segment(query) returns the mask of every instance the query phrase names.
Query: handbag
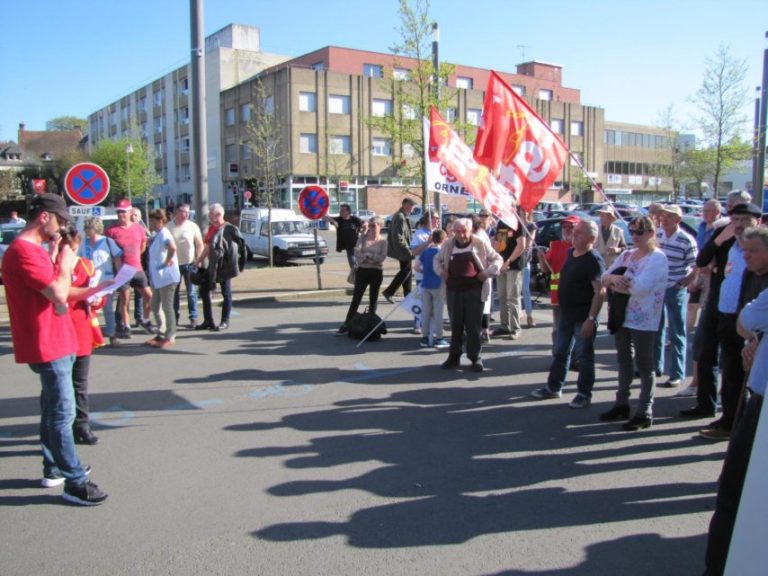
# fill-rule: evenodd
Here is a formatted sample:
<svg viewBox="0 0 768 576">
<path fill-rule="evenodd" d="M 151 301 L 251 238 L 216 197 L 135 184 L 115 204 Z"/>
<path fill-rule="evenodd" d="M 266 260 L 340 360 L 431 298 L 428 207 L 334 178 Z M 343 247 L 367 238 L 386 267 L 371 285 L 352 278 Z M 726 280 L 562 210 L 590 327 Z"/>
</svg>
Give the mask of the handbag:
<svg viewBox="0 0 768 576">
<path fill-rule="evenodd" d="M 612 335 L 619 330 L 623 325 L 625 320 L 627 307 L 630 295 L 613 291 L 609 288 L 607 292 L 608 310 L 608 317 L 607 328 Z M 611 272 L 617 275 L 623 275 L 628 269 L 622 265 Z"/>
<path fill-rule="evenodd" d="M 355 267 L 350 270 L 350 271 L 346 279 L 347 283 L 354 285 L 356 282 L 356 274 L 357 268 Z"/>
<path fill-rule="evenodd" d="M 190 281 L 194 284 L 198 286 L 208 285 L 208 269 L 205 267 L 190 266 Z"/>
</svg>

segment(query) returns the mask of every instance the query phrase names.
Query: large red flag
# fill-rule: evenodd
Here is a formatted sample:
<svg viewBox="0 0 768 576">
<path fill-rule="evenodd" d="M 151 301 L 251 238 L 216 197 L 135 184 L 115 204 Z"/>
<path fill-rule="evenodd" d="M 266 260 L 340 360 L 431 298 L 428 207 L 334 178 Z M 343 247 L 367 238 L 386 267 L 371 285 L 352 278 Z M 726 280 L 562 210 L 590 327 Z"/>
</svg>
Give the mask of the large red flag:
<svg viewBox="0 0 768 576">
<path fill-rule="evenodd" d="M 530 106 L 497 74 L 491 71 L 484 102 L 483 123 L 478 132 L 474 155 L 477 162 L 489 168 L 503 185 L 510 189 L 519 199 L 520 206 L 527 210 L 532 210 L 558 176 L 568 155 L 567 149 L 558 136 L 554 134 Z"/>
<path fill-rule="evenodd" d="M 515 209 L 517 200 L 511 192 L 499 183 L 485 166 L 478 164 L 472 156 L 472 151 L 461 139 L 435 108 L 430 108 L 429 157 L 439 159 L 454 178 L 459 181 L 470 194 L 492 213 L 509 225 L 513 229 L 517 230 L 518 220 Z"/>
</svg>

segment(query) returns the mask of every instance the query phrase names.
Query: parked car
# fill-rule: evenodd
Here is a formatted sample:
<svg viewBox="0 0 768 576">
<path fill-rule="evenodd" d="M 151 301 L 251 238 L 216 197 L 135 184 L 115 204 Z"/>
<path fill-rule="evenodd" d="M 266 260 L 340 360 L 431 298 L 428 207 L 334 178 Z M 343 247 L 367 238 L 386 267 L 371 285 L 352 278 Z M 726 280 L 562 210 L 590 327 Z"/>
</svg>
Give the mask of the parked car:
<svg viewBox="0 0 768 576">
<path fill-rule="evenodd" d="M 2 258 L 9 245 L 21 232 L 24 228 L 24 224 L 17 224 L 9 223 L 0 225 L 0 284 L 2 284 Z"/>
<path fill-rule="evenodd" d="M 242 209 L 240 217 L 240 230 L 245 240 L 249 260 L 254 256 L 269 257 L 269 232 L 271 228 L 273 259 L 275 265 L 281 266 L 289 262 L 305 260 L 314 261 L 317 257 L 314 235 L 311 228 L 311 222 L 288 209 L 272 209 L 270 226 L 268 226 L 268 210 L 264 208 Z M 319 252 L 319 264 L 323 263 L 328 253 L 328 247 L 326 242 L 321 236 L 318 240 Z"/>
<path fill-rule="evenodd" d="M 376 212 L 369 210 L 359 210 L 352 213 L 355 216 L 365 221 L 366 221 L 376 216 Z"/>
</svg>

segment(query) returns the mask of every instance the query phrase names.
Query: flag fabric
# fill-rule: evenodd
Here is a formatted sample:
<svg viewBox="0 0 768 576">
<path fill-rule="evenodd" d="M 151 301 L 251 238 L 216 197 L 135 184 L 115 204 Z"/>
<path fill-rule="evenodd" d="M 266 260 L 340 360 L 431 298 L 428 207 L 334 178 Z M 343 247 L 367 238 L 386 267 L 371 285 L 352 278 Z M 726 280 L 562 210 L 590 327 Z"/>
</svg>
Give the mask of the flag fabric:
<svg viewBox="0 0 768 576">
<path fill-rule="evenodd" d="M 410 291 L 400 303 L 400 306 L 405 310 L 414 316 L 414 318 L 420 322 L 422 311 L 422 305 L 421 292 L 417 285 L 417 288 Z"/>
<path fill-rule="evenodd" d="M 426 175 L 427 189 L 432 193 L 464 196 L 468 198 L 470 195 L 463 185 L 451 174 L 443 163 L 436 156 L 436 148 L 433 152 L 429 146 L 430 138 L 430 120 L 423 116 L 423 135 L 425 144 L 424 149 L 424 162 Z"/>
<path fill-rule="evenodd" d="M 47 183 L 45 179 L 32 179 L 32 186 L 34 194 L 44 194 L 47 190 Z"/>
<path fill-rule="evenodd" d="M 516 209 L 517 200 L 513 194 L 496 180 L 487 167 L 479 164 L 473 158 L 472 151 L 461 139 L 451 126 L 441 116 L 435 108 L 431 107 L 430 118 L 429 155 L 438 159 L 444 165 L 448 172 L 462 184 L 468 193 L 493 214 L 516 231 L 518 224 Z"/>
<path fill-rule="evenodd" d="M 519 200 L 520 206 L 529 211 L 533 209 L 560 174 L 568 152 L 561 139 L 553 133 L 541 118 L 496 72 L 491 71 L 485 96 L 481 127 L 478 132 L 474 153 L 474 157 L 477 162 L 489 168 L 502 184 L 513 192 Z"/>
</svg>

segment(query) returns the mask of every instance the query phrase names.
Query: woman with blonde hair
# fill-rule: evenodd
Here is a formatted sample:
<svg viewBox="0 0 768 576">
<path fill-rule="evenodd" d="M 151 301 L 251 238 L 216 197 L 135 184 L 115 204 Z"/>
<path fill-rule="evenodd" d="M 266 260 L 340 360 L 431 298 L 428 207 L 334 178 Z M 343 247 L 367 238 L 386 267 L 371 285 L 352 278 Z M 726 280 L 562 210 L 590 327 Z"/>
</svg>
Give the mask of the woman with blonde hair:
<svg viewBox="0 0 768 576">
<path fill-rule="evenodd" d="M 635 217 L 628 226 L 634 242 L 634 247 L 621 253 L 601 279 L 602 285 L 609 290 L 628 295 L 624 317 L 619 326 L 609 327 L 614 332 L 618 364 L 618 387 L 615 404 L 610 410 L 600 415 L 602 421 L 629 420 L 623 426 L 623 430 L 632 431 L 650 427 L 653 421 L 652 410 L 655 388 L 654 355 L 654 342 L 662 313 L 668 270 L 667 257 L 656 245 L 654 224 L 650 216 Z M 639 404 L 634 416 L 630 419 L 630 389 L 636 366 L 641 384 Z"/>
</svg>

